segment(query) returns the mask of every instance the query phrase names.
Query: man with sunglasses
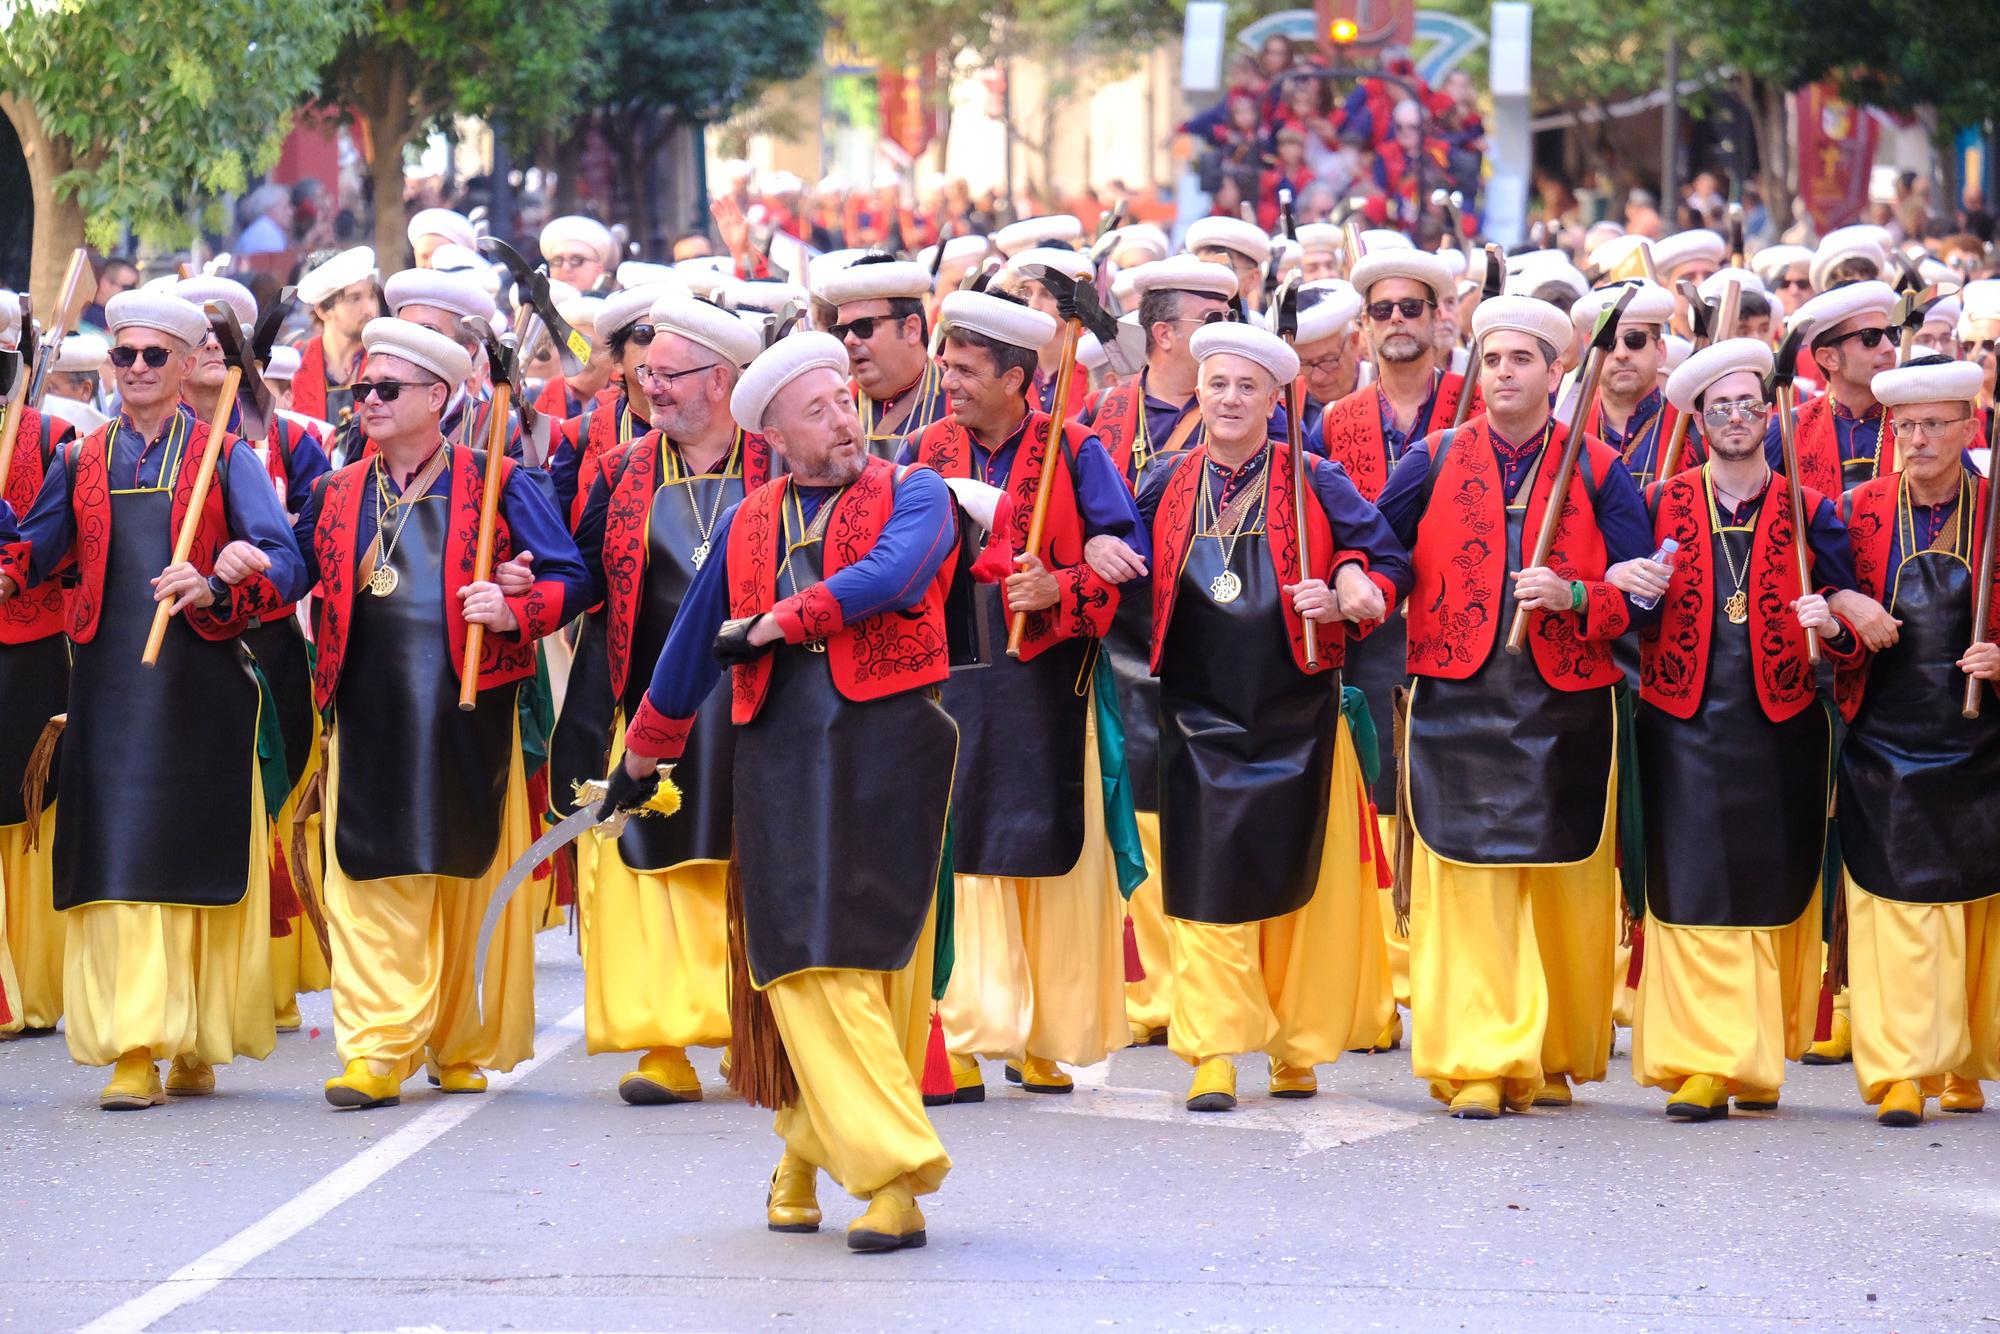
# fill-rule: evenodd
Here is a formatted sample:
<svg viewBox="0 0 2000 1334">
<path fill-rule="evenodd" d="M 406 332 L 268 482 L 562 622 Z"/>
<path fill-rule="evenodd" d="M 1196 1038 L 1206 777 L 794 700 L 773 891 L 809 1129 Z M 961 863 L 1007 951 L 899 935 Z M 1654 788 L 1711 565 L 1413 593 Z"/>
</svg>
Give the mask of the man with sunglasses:
<svg viewBox="0 0 2000 1334">
<path fill-rule="evenodd" d="M 68 688 L 69 652 L 63 637 L 63 590 L 53 583 L 20 598 L 0 619 L 0 985 L 4 985 L 12 1014 L 0 1018 L 0 1036 L 27 1029 L 52 1031 L 62 1013 L 64 924 L 54 908 L 50 861 L 54 812 L 50 806 L 36 830 L 29 829 L 20 793 L 33 748 L 49 718 L 63 711 Z M 73 428 L 59 417 L 22 406 L 8 475 L 0 480 L 0 514 L 11 505 L 7 521 L 28 512 L 58 451 L 76 436 Z M 0 288 L 0 353 L 18 353 L 24 323 L 17 294 Z M 90 336 L 72 333 L 65 341 L 64 350 Z"/>
<path fill-rule="evenodd" d="M 1971 363 L 1925 357 L 1876 376 L 1873 391 L 1894 413 L 1901 473 L 1867 481 L 1843 497 L 1858 584 L 1855 621 L 1868 652 L 1841 664 L 1835 692 L 1849 725 L 1839 759 L 1841 846 L 1846 868 L 1846 958 L 1856 1082 L 1884 1126 L 1919 1125 L 1932 1095 L 1944 1112 L 1976 1113 L 1986 1106 L 1980 1080 L 2000 1078 L 2000 909 L 1995 900 L 2000 826 L 1984 807 L 2000 777 L 2000 657 L 1991 625 L 1975 626 L 1976 580 L 1993 488 L 1964 462 L 1978 432 L 1975 405 L 1982 377 Z M 1982 681 L 1979 717 L 1961 716 L 1965 679 Z"/>
<path fill-rule="evenodd" d="M 1609 648 L 1639 613 L 1606 576 L 1607 568 L 1653 550 L 1643 499 L 1613 450 L 1587 437 L 1566 496 L 1550 498 L 1565 436 L 1549 408 L 1559 350 L 1574 334 L 1568 314 L 1533 298 L 1506 295 L 1482 301 L 1475 316 L 1486 414 L 1409 446 L 1382 494 L 1380 508 L 1412 553 L 1416 583 L 1407 603 L 1407 668 L 1417 679 L 1409 703 L 1398 830 L 1409 853 L 1407 891 L 1415 1071 L 1457 1118 L 1491 1119 L 1508 1110 L 1569 1105 L 1570 1082 L 1602 1079 L 1610 1046 L 1615 920 L 1613 897 L 1614 686 L 1623 678 Z M 1502 646 L 1518 607 L 1528 611 L 1526 652 L 1510 655 Z M 1550 558 L 1532 563 L 1544 513 L 1559 504 Z"/>
<path fill-rule="evenodd" d="M 647 310 L 651 335 L 640 370 L 653 389 L 653 430 L 598 457 L 576 531 L 595 603 L 571 678 L 551 760 L 559 772 L 554 794 L 559 811 L 570 811 L 568 769 L 591 778 L 604 773 L 612 738 L 640 712 L 651 672 L 697 576 L 722 554 L 722 517 L 772 475 L 770 448 L 760 436 L 739 430 L 728 407 L 740 373 L 764 348 L 757 331 L 728 311 L 685 295 L 666 294 Z M 637 1067 L 622 1076 L 617 1091 L 628 1104 L 667 1105 L 702 1100 L 702 1090 L 686 1052 L 691 1047 L 721 1047 L 730 1041 L 725 893 L 733 814 L 733 744 L 727 683 L 719 681 L 703 704 L 675 769 L 683 807 L 670 821 L 634 820 L 615 843 L 584 839 L 578 846 L 578 901 L 588 1052 L 640 1052 Z"/>
<path fill-rule="evenodd" d="M 1633 1022 L 1633 1068 L 1639 1084 L 1668 1089 L 1667 1116 L 1691 1122 L 1727 1118 L 1732 1096 L 1738 1110 L 1774 1110 L 1787 1061 L 1804 1055 L 1817 1013 L 1821 933 L 1820 884 L 1830 786 L 1830 726 L 1806 652 L 1804 630 L 1816 632 L 1835 663 L 1857 654 L 1860 641 L 1827 605 L 1830 595 L 1853 585 L 1845 531 L 1830 500 L 1808 490 L 1801 495 L 1809 529 L 1802 539 L 1792 531 L 1788 480 L 1765 460 L 1762 443 L 1772 351 L 1762 340 L 1731 338 L 1694 354 L 1669 378 L 1668 394 L 1677 410 L 1702 414 L 1710 450 L 1707 466 L 1668 478 L 1652 491 L 1654 549 L 1672 539 L 1678 549 L 1665 565 L 1643 558 L 1612 566 L 1606 580 L 1629 596 L 1659 602 L 1658 619 L 1642 630 L 1637 747 L 1646 828 L 1644 902 L 1629 905 L 1644 927 L 1644 951 Z M 1807 543 L 1812 584 L 1801 588 L 1797 542 Z M 1729 819 L 1716 819 L 1720 792 L 1728 793 Z"/>
<path fill-rule="evenodd" d="M 1262 276 L 1265 265 L 1269 262 L 1272 243 L 1270 236 L 1254 223 L 1228 216 L 1211 216 L 1198 219 L 1187 228 L 1184 243 L 1186 251 L 1198 259 L 1230 268 L 1237 278 L 1239 295 L 1246 310 L 1261 312 L 1264 297 Z"/>
<path fill-rule="evenodd" d="M 338 429 L 351 421 L 351 398 L 346 387 L 358 370 L 362 354 L 360 332 L 380 311 L 376 262 L 372 248 L 360 246 L 341 251 L 306 271 L 297 281 L 296 296 L 311 311 L 315 331 L 301 343 L 301 364 L 293 382 L 293 410 L 334 424 Z"/>
<path fill-rule="evenodd" d="M 644 371 L 657 328 L 648 315 L 656 301 L 688 296 L 686 285 L 677 279 L 665 279 L 614 292 L 605 298 L 596 312 L 596 345 L 607 348 L 612 359 L 608 390 L 576 417 L 561 424 L 548 467 L 558 505 L 572 526 L 577 522 L 600 460 L 651 430 L 652 404 Z"/>
<path fill-rule="evenodd" d="M 259 692 L 238 637 L 251 621 L 302 596 L 307 583 L 282 504 L 250 444 L 224 434 L 189 561 L 170 562 L 211 431 L 181 399 L 208 324 L 200 309 L 174 295 L 141 291 L 114 296 L 107 310 L 121 411 L 118 421 L 57 452 L 21 529 L 29 550 L 25 586 L 0 578 L 0 598 L 35 591 L 61 573 L 67 577 L 65 630 L 74 647 L 60 769 L 53 857 L 55 902 L 67 915 L 64 1022 L 71 1054 L 79 1064 L 116 1066 L 99 1102 L 106 1109 L 142 1108 L 214 1090 L 213 1064 L 268 1055 L 274 1041 L 270 969 L 268 829 L 256 762 Z M 153 668 L 140 665 L 156 609 L 163 602 L 176 612 Z M 174 1061 L 163 1090 L 155 1062 Z M 144 801 L 114 801 L 117 793 L 144 793 Z"/>
<path fill-rule="evenodd" d="M 1086 561 L 1086 542 L 1116 538 L 1127 579 L 1143 573 L 1147 544 L 1131 492 L 1094 432 L 1072 419 L 1060 430 L 1025 397 L 1034 358 L 1058 335 L 1057 319 L 1001 294 L 956 292 L 942 306 L 942 379 L 953 413 L 918 440 L 914 460 L 951 479 L 970 478 L 1005 492 L 987 555 L 1004 552 L 1014 573 L 975 589 L 975 608 L 997 646 L 992 666 L 952 677 L 942 698 L 962 733 L 952 798 L 958 960 L 941 1011 L 961 1102 L 984 1099 L 977 1056 L 1005 1057 L 1029 1092 L 1064 1094 L 1074 1085 L 1059 1063 L 1091 1065 L 1127 1042 L 1119 906 L 1103 822 L 1098 756 L 1089 734 L 1094 653 L 1120 602 L 1117 583 Z M 1026 548 L 1042 468 L 1055 467 L 1040 550 Z M 1019 658 L 1000 655 L 1014 612 L 1026 616 Z"/>
<path fill-rule="evenodd" d="M 1674 312 L 1674 296 L 1662 286 L 1643 282 L 1617 284 L 1592 291 L 1571 306 L 1571 321 L 1579 339 L 1587 340 L 1601 312 L 1612 307 L 1627 290 L 1633 292 L 1600 377 L 1597 401 L 1587 407 L 1584 430 L 1618 452 L 1627 469 L 1642 488 L 1650 484 L 1679 413 L 1669 405 L 1659 386 L 1660 369 L 1665 353 L 1664 334 Z M 1691 429 L 1688 449 L 1683 455 L 1683 467 L 1700 463 L 1699 444 Z"/>
<path fill-rule="evenodd" d="M 324 899 L 331 941 L 334 1018 L 343 1072 L 325 1083 L 325 1097 L 338 1108 L 395 1104 L 402 1081 L 427 1060 L 446 1093 L 481 1093 L 487 1069 L 509 1069 L 532 1053 L 534 935 L 540 896 L 521 895 L 508 905 L 492 947 L 483 1000 L 472 995 L 475 940 L 497 879 L 537 833 L 526 793 L 518 716 L 518 692 L 535 671 L 535 643 L 583 610 L 589 579 L 555 507 L 515 464 L 445 440 L 440 425 L 448 401 L 471 373 L 471 359 L 456 341 L 409 321 L 384 317 L 363 330 L 367 359 L 353 388 L 362 429 L 373 450 L 320 481 L 295 527 L 315 590 L 316 703 L 328 718 Z M 471 582 L 486 467 L 502 468 L 491 580 Z M 470 624 L 484 627 L 474 710 L 459 709 L 464 641 Z"/>
<path fill-rule="evenodd" d="M 539 234 L 539 248 L 552 279 L 565 283 L 579 292 L 609 293 L 616 285 L 612 273 L 618 258 L 616 241 L 611 231 L 595 219 L 580 215 L 565 215 L 549 220 Z"/>
<path fill-rule="evenodd" d="M 899 456 L 906 439 L 914 439 L 950 411 L 929 352 L 924 303 L 931 291 L 930 272 L 920 264 L 878 252 L 863 255 L 827 279 L 818 295 L 837 310 L 829 332 L 846 346 L 854 379 L 859 413 L 872 453 L 891 460 Z"/>
<path fill-rule="evenodd" d="M 454 393 L 440 424 L 446 440 L 484 450 L 489 439 L 491 391 L 483 342 L 463 327 L 463 320 L 477 317 L 492 326 L 498 317 L 494 298 L 470 272 L 408 269 L 391 276 L 383 288 L 389 314 L 452 339 L 467 353 L 474 371 Z M 335 461 L 340 464 L 355 461 L 367 445 L 356 425 L 344 433 Z M 524 446 L 518 411 L 510 407 L 506 451 L 510 459 L 521 460 Z"/>
<path fill-rule="evenodd" d="M 1814 251 L 1806 247 L 1787 243 L 1763 247 L 1750 257 L 1749 265 L 1778 303 L 1778 313 L 1788 319 L 1814 292 L 1809 270 Z"/>
<path fill-rule="evenodd" d="M 1796 411 L 1796 444 L 1801 484 L 1823 495 L 1836 496 L 1871 478 L 1896 471 L 1893 437 L 1885 433 L 1887 414 L 1872 392 L 1873 377 L 1895 365 L 1898 343 L 1888 321 L 1897 298 L 1894 290 L 1884 281 L 1861 281 L 1825 291 L 1800 307 L 1791 322 L 1812 319 L 1811 357 L 1826 385 L 1826 393 L 1803 404 Z M 1775 470 L 1783 467 L 1779 422 L 1774 418 L 1766 431 L 1766 455 Z"/>
</svg>

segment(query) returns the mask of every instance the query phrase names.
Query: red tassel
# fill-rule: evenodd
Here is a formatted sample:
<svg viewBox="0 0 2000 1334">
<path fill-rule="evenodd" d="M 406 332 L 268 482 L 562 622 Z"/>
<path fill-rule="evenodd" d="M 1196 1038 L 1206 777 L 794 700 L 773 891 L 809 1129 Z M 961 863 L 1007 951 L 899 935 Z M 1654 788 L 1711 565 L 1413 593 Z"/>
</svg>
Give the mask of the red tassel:
<svg viewBox="0 0 2000 1334">
<path fill-rule="evenodd" d="M 1367 812 L 1367 830 L 1372 850 L 1370 859 L 1376 867 L 1377 889 L 1391 889 L 1394 883 L 1394 867 L 1382 842 L 1379 811 L 1375 803 L 1369 802 Z"/>
<path fill-rule="evenodd" d="M 1016 571 L 1011 538 L 1014 510 L 1012 495 L 1003 492 L 997 504 L 993 527 L 985 544 L 970 570 L 971 577 L 978 583 L 999 583 Z"/>
<path fill-rule="evenodd" d="M 573 844 L 557 851 L 551 858 L 556 885 L 556 903 L 566 909 L 577 901 L 577 869 L 575 848 Z"/>
<path fill-rule="evenodd" d="M 1822 986 L 1820 990 L 1817 1016 L 1813 1042 L 1826 1042 L 1831 1040 L 1835 1002 L 1835 994 L 1830 974 L 1823 974 Z"/>
<path fill-rule="evenodd" d="M 271 846 L 269 889 L 269 934 L 273 939 L 288 937 L 292 932 L 291 922 L 302 914 L 303 910 L 291 877 L 281 841 L 274 839 Z"/>
<path fill-rule="evenodd" d="M 0 1025 L 11 1024 L 13 1020 L 13 1014 L 9 1005 L 5 984 L 0 984 Z"/>
<path fill-rule="evenodd" d="M 1632 938 L 1629 962 L 1625 983 L 1626 989 L 1636 989 L 1639 985 L 1641 977 L 1645 940 L 1643 923 L 1634 923 L 1632 929 Z"/>
<path fill-rule="evenodd" d="M 925 1098 L 949 1098 L 956 1092 L 956 1083 L 944 1040 L 940 1014 L 935 1007 L 931 1015 L 929 1035 L 920 1091 Z"/>
<path fill-rule="evenodd" d="M 524 787 L 530 811 L 538 824 L 542 814 L 550 808 L 548 769 L 547 764 L 525 780 Z M 535 868 L 531 879 L 540 880 L 548 879 L 554 870 L 551 859 L 546 859 Z"/>
<path fill-rule="evenodd" d="M 1123 934 L 1125 981 L 1129 983 L 1137 983 L 1146 980 L 1147 975 L 1142 963 L 1134 923 L 1128 908 L 1124 921 L 1124 930 Z"/>
</svg>

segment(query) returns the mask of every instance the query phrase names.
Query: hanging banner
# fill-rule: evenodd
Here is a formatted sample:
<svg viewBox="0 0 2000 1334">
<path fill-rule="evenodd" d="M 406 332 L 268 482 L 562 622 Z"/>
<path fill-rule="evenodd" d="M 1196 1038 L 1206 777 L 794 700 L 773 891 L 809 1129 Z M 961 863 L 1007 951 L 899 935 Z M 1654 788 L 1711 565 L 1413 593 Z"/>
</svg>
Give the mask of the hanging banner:
<svg viewBox="0 0 2000 1334">
<path fill-rule="evenodd" d="M 1839 97 L 1830 84 L 1814 84 L 1794 94 L 1799 156 L 1798 173 L 1800 197 L 1819 234 L 1859 220 L 1867 203 L 1870 174 L 1879 135 L 1879 124 L 1873 115 Z"/>
</svg>

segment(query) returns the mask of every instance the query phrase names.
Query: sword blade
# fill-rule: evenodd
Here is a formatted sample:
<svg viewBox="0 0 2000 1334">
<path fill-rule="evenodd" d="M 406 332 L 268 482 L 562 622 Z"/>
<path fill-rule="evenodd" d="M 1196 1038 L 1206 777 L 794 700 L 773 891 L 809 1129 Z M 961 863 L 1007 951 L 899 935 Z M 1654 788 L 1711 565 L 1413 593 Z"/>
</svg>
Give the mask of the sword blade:
<svg viewBox="0 0 2000 1334">
<path fill-rule="evenodd" d="M 605 801 L 599 800 L 568 815 L 535 840 L 508 868 L 490 898 L 479 929 L 475 957 L 475 1001 L 483 1011 L 483 984 L 491 942 L 508 903 L 521 885 L 531 877 L 535 867 L 559 849 L 573 842 L 598 824 L 607 812 Z"/>
</svg>

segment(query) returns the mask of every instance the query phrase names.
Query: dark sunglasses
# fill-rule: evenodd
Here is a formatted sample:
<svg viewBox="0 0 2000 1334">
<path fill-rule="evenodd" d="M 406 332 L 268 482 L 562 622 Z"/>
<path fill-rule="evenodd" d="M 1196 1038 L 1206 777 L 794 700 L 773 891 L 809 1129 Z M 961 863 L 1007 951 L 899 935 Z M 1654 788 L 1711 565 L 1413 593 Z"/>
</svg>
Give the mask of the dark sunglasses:
<svg viewBox="0 0 2000 1334">
<path fill-rule="evenodd" d="M 149 368 L 158 369 L 164 366 L 173 354 L 169 348 L 154 346 L 142 349 L 123 345 L 113 347 L 109 353 L 109 359 L 117 369 L 129 369 L 142 357 Z"/>
<path fill-rule="evenodd" d="M 1782 290 L 1792 288 L 1796 288 L 1804 290 L 1810 290 L 1812 285 L 1809 278 L 1797 277 L 1787 277 L 1779 280 L 1775 285 L 1777 289 Z"/>
<path fill-rule="evenodd" d="M 1885 327 L 1877 327 L 1851 331 L 1828 339 L 1817 345 L 1821 347 L 1833 347 L 1852 339 L 1859 339 L 1865 349 L 1873 350 L 1894 336 L 1893 330 Z"/>
<path fill-rule="evenodd" d="M 1654 335 L 1638 329 L 1630 329 L 1622 332 L 1619 336 L 1619 340 L 1627 351 L 1637 352 L 1642 350 L 1654 341 Z"/>
<path fill-rule="evenodd" d="M 1384 300 L 1370 303 L 1366 309 L 1370 319 L 1377 322 L 1387 322 L 1396 313 L 1400 312 L 1404 319 L 1412 321 L 1422 316 L 1426 309 L 1435 305 L 1430 299 L 1406 298 L 1394 301 Z"/>
<path fill-rule="evenodd" d="M 352 396 L 357 403 L 364 402 L 372 394 L 384 404 L 396 402 L 404 388 L 422 388 L 417 383 L 392 380 L 355 380 L 351 386 Z"/>
<path fill-rule="evenodd" d="M 1996 340 L 1987 339 L 1975 341 L 1960 341 L 1959 346 L 1962 356 L 1967 359 L 1982 355 L 1992 354 L 1996 347 Z"/>
<path fill-rule="evenodd" d="M 857 341 L 868 342 L 875 334 L 880 323 L 901 323 L 895 317 L 883 316 L 872 316 L 859 318 L 843 323 L 836 323 L 828 327 L 828 332 L 837 339 L 843 340 L 851 334 Z"/>
<path fill-rule="evenodd" d="M 624 336 L 626 344 L 644 348 L 650 346 L 656 335 L 656 327 L 649 323 L 642 322 L 629 327 Z"/>
</svg>

